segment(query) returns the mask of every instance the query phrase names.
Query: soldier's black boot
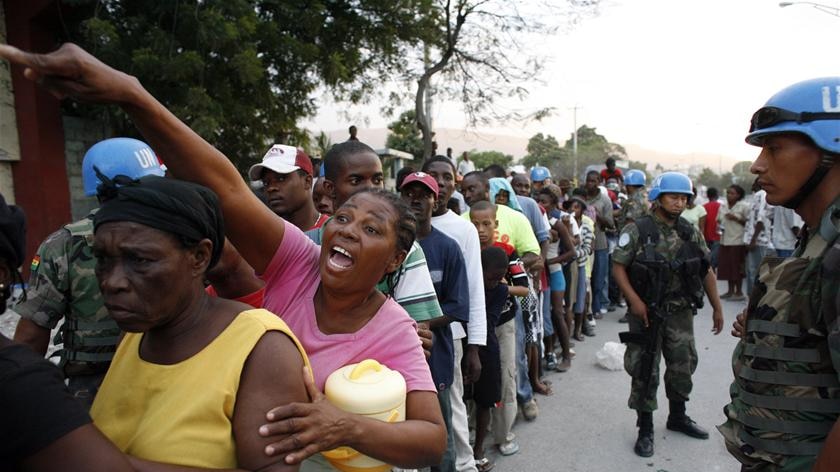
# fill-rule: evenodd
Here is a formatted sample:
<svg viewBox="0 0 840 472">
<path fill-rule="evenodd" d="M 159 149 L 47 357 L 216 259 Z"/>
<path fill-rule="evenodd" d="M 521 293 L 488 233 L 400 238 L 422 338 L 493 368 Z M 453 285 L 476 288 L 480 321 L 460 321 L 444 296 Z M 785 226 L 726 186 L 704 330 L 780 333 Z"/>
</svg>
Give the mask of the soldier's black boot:
<svg viewBox="0 0 840 472">
<path fill-rule="evenodd" d="M 641 457 L 651 457 L 654 453 L 654 448 L 653 413 L 637 411 L 638 418 L 637 421 L 637 425 L 639 429 L 637 440 L 634 447 L 634 452 Z"/>
<path fill-rule="evenodd" d="M 685 413 L 685 402 L 670 400 L 670 413 L 666 425 L 667 429 L 675 431 L 681 432 L 691 437 L 699 439 L 709 439 L 709 433 L 688 417 Z"/>
</svg>

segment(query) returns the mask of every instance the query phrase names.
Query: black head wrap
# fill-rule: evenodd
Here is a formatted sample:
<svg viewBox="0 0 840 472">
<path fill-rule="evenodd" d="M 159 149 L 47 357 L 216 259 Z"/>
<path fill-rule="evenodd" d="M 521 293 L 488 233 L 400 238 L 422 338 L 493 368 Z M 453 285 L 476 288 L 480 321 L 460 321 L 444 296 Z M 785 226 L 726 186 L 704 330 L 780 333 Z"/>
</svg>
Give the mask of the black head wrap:
<svg viewBox="0 0 840 472">
<path fill-rule="evenodd" d="M 2 195 L 0 195 L 0 256 L 8 261 L 13 271 L 23 264 L 25 255 L 26 218 L 24 213 L 21 208 L 13 205 L 8 205 Z"/>
<path fill-rule="evenodd" d="M 197 242 L 208 238 L 213 244 L 211 260 L 208 269 L 214 266 L 219 259 L 224 245 L 224 228 L 223 219 L 217 196 L 212 190 L 197 184 L 156 176 L 147 176 L 135 181 L 125 176 L 117 176 L 111 179 L 99 173 L 97 168 L 97 174 L 102 183 L 98 189 L 98 195 L 104 203 L 94 217 L 94 230 L 104 223 L 124 221 L 142 224 L 174 235 L 188 242 Z"/>
</svg>

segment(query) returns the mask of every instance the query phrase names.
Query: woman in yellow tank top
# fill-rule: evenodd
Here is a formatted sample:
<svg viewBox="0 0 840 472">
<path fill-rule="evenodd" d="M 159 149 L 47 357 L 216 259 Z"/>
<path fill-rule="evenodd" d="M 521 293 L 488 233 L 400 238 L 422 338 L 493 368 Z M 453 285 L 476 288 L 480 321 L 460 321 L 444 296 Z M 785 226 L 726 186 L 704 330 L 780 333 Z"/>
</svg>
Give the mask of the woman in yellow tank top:
<svg viewBox="0 0 840 472">
<path fill-rule="evenodd" d="M 302 347 L 283 321 L 266 310 L 253 310 L 241 303 L 208 296 L 204 290 L 204 272 L 218 260 L 224 240 L 223 224 L 216 196 L 210 190 L 197 185 L 153 176 L 133 182 L 116 178 L 118 185 L 101 175 L 100 198 L 106 199 L 95 219 L 94 252 L 98 260 L 96 270 L 105 304 L 125 334 L 90 412 L 98 428 L 124 452 L 139 470 L 179 470 L 171 465 L 213 469 L 298 470 L 263 452 L 269 441 L 259 436 L 258 427 L 264 422 L 265 412 L 277 404 L 308 401 L 301 371 L 309 365 Z"/>
</svg>

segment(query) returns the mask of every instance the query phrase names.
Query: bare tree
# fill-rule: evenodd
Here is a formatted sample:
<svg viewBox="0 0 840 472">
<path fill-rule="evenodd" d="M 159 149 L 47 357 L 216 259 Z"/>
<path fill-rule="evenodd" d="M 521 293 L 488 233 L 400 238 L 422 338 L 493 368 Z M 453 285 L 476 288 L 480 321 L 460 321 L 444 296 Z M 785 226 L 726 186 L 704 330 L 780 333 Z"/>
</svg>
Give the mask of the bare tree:
<svg viewBox="0 0 840 472">
<path fill-rule="evenodd" d="M 428 92 L 433 77 L 439 74 L 441 78 L 433 90 L 444 99 L 457 100 L 462 104 L 469 126 L 518 119 L 541 119 L 553 110 L 549 107 L 525 112 L 500 108 L 497 103 L 498 98 L 509 97 L 523 100 L 528 94 L 525 82 L 538 82 L 544 63 L 544 56 L 526 47 L 525 40 L 554 33 L 564 25 L 571 25 L 586 17 L 596 13 L 601 0 L 568 0 L 551 4 L 532 4 L 528 6 L 506 0 L 447 0 L 436 2 L 432 9 L 438 20 L 437 31 L 428 38 L 424 46 L 425 64 L 419 73 L 415 98 L 415 110 L 418 126 L 422 133 L 425 159 L 431 158 L 433 131 L 427 109 Z"/>
</svg>

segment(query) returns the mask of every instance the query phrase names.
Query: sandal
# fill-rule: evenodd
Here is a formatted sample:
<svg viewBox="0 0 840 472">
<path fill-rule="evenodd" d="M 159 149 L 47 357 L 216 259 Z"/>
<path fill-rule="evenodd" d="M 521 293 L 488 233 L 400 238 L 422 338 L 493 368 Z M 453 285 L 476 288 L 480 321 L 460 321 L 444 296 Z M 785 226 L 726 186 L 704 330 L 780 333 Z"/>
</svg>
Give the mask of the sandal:
<svg viewBox="0 0 840 472">
<path fill-rule="evenodd" d="M 475 466 L 479 472 L 487 472 L 493 469 L 495 464 L 486 457 L 479 459 L 475 459 Z"/>
</svg>

